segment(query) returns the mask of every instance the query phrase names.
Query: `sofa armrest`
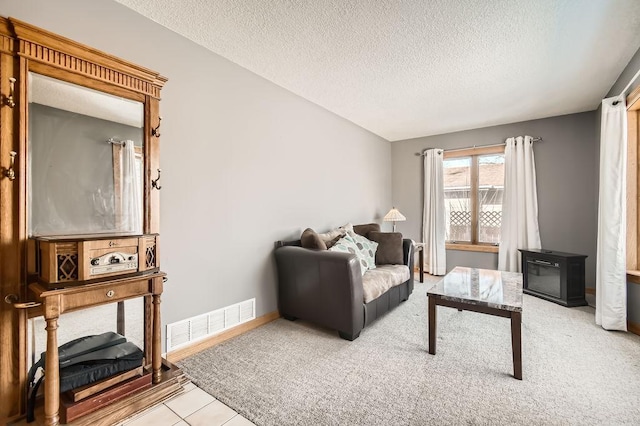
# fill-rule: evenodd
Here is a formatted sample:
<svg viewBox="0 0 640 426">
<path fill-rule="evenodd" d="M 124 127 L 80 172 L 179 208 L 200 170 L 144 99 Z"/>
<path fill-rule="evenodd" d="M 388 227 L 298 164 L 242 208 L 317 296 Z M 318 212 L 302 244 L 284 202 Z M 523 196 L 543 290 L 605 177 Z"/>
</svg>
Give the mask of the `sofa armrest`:
<svg viewBox="0 0 640 426">
<path fill-rule="evenodd" d="M 279 311 L 284 316 L 304 319 L 352 335 L 358 334 L 364 325 L 363 290 L 360 266 L 355 255 L 323 250 L 313 250 L 292 246 L 283 246 L 275 250 L 279 287 Z"/>
<path fill-rule="evenodd" d="M 408 266 L 410 271 L 411 277 L 413 277 L 414 271 L 414 251 L 415 249 L 413 241 L 410 239 L 403 239 L 403 254 L 404 264 Z"/>
</svg>

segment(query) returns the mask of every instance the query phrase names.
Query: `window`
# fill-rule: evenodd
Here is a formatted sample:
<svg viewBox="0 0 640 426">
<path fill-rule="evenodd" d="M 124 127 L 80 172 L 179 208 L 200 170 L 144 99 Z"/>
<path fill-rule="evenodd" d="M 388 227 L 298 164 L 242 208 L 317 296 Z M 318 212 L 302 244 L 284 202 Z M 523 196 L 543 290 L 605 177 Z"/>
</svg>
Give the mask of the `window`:
<svg viewBox="0 0 640 426">
<path fill-rule="evenodd" d="M 502 203 L 504 188 L 504 146 L 498 146 L 445 152 L 444 159 L 444 184 L 446 219 L 446 234 L 447 248 L 486 251 L 497 251 L 497 245 L 500 239 L 500 230 L 502 215 Z"/>
</svg>

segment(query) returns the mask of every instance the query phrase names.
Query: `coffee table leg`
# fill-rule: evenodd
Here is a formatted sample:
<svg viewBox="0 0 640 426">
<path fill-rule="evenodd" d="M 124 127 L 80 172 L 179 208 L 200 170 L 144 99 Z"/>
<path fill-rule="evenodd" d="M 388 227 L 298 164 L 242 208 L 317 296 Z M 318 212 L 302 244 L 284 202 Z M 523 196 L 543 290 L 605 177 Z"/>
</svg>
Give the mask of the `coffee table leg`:
<svg viewBox="0 0 640 426">
<path fill-rule="evenodd" d="M 517 379 L 522 380 L 522 361 L 521 338 L 521 312 L 512 312 L 511 317 L 511 325 L 512 343 L 513 359 L 514 377 Z"/>
<path fill-rule="evenodd" d="M 429 334 L 429 353 L 435 356 L 436 352 L 436 310 L 435 297 L 428 297 Z"/>
<path fill-rule="evenodd" d="M 422 248 L 419 252 L 419 265 L 420 279 L 420 283 L 424 283 L 424 247 L 422 247 Z"/>
</svg>

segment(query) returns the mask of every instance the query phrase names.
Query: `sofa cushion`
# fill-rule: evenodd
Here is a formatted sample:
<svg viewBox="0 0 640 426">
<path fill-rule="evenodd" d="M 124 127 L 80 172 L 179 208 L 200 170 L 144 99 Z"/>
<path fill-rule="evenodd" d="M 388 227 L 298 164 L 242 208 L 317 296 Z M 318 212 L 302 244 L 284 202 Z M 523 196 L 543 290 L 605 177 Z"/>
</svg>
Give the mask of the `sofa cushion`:
<svg viewBox="0 0 640 426">
<path fill-rule="evenodd" d="M 364 237 L 353 232 L 349 232 L 348 234 L 355 243 L 358 250 L 358 254 L 359 258 L 365 261 L 368 269 L 376 269 L 375 256 L 377 249 L 378 243 L 372 241 Z"/>
<path fill-rule="evenodd" d="M 301 238 L 301 245 L 303 248 L 319 250 L 326 250 L 327 248 L 325 243 L 313 229 L 308 228 L 303 231 Z"/>
<path fill-rule="evenodd" d="M 381 229 L 379 224 L 375 223 L 370 223 L 368 224 L 355 225 L 351 228 L 353 228 L 353 232 L 362 236 L 368 238 L 368 234 L 372 231 L 380 231 Z"/>
<path fill-rule="evenodd" d="M 360 253 L 359 255 L 360 250 L 357 245 L 357 243 L 353 240 L 349 234 L 347 234 L 336 242 L 328 251 L 349 253 L 355 255 L 356 258 L 360 267 L 360 271 L 363 276 L 368 269 L 368 265 L 366 260 L 362 259 Z"/>
<path fill-rule="evenodd" d="M 409 268 L 405 265 L 381 265 L 375 269 L 367 271 L 362 278 L 363 283 L 364 303 L 368 303 L 377 298 L 392 287 L 402 284 L 410 278 L 410 273 Z"/>
<path fill-rule="evenodd" d="M 375 260 L 376 265 L 382 265 L 389 264 L 400 265 L 404 264 L 403 247 L 403 238 L 401 233 L 393 232 L 385 232 L 371 231 L 368 235 L 369 239 L 378 243 Z"/>
</svg>

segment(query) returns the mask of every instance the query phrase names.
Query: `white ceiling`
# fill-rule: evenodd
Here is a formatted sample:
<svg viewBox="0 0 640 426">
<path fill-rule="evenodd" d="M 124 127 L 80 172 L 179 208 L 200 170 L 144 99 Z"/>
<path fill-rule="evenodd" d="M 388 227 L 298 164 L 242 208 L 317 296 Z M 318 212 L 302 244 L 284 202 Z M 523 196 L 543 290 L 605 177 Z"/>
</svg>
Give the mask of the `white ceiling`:
<svg viewBox="0 0 640 426">
<path fill-rule="evenodd" d="M 640 46 L 640 0 L 275 0 L 116 0 L 143 15 L 279 85 L 391 141 L 585 111 L 594 110 Z"/>
</svg>

